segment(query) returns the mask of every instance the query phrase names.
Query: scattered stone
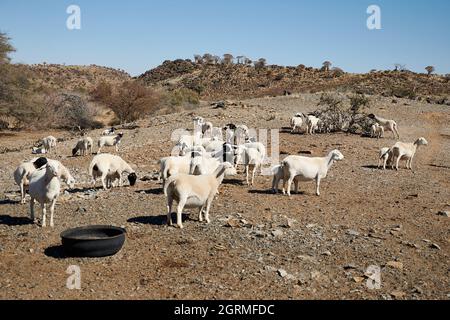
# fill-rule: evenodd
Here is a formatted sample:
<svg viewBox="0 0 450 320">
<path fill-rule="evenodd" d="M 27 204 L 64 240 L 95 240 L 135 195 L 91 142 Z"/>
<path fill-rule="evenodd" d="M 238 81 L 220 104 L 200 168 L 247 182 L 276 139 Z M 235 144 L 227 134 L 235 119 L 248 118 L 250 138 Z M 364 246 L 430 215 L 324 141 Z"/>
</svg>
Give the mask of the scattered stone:
<svg viewBox="0 0 450 320">
<path fill-rule="evenodd" d="M 79 213 L 83 214 L 87 212 L 87 209 L 83 207 L 81 207 L 81 206 L 77 208 L 76 212 Z"/>
<path fill-rule="evenodd" d="M 327 250 L 327 251 L 322 252 L 322 255 L 329 256 L 331 256 L 332 255 L 330 251 Z"/>
<path fill-rule="evenodd" d="M 360 283 L 364 281 L 366 279 L 363 277 L 359 276 L 355 276 L 354 278 L 353 276 L 353 279 L 356 283 Z"/>
<path fill-rule="evenodd" d="M 34 253 L 34 249 L 30 248 L 29 251 L 30 253 Z"/>
<path fill-rule="evenodd" d="M 284 278 L 289 274 L 283 269 L 278 269 L 277 271 L 279 275 L 283 278 Z"/>
<path fill-rule="evenodd" d="M 406 296 L 406 293 L 402 291 L 396 290 L 390 293 L 390 295 L 396 299 L 401 299 Z"/>
<path fill-rule="evenodd" d="M 287 280 L 293 281 L 297 280 L 295 276 L 291 274 L 289 274 L 284 278 Z"/>
<path fill-rule="evenodd" d="M 306 227 L 307 229 L 311 229 L 317 226 L 315 225 L 317 224 L 310 223 L 312 224 L 307 224 Z"/>
<path fill-rule="evenodd" d="M 265 266 L 265 270 L 270 272 L 274 272 L 278 270 L 277 269 L 271 266 Z"/>
<path fill-rule="evenodd" d="M 343 266 L 345 267 L 342 267 L 346 270 L 353 269 L 357 269 L 356 265 L 355 265 L 352 263 L 348 264 Z"/>
<path fill-rule="evenodd" d="M 320 278 L 321 274 L 319 271 L 312 271 L 311 274 L 311 278 L 312 280 L 316 280 Z"/>
<path fill-rule="evenodd" d="M 450 217 L 450 211 L 439 211 L 438 214 L 439 215 L 441 216 Z"/>
<path fill-rule="evenodd" d="M 271 232 L 272 236 L 276 237 L 280 237 L 283 236 L 283 231 L 282 231 L 278 229 L 276 230 L 275 230 Z"/>
<path fill-rule="evenodd" d="M 433 243 L 429 246 L 434 249 L 441 250 L 441 248 L 438 244 L 434 243 Z"/>
<path fill-rule="evenodd" d="M 347 229 L 347 234 L 353 236 L 359 236 L 360 234 L 359 232 L 355 230 L 349 229 L 348 231 Z"/>
<path fill-rule="evenodd" d="M 403 263 L 398 261 L 388 261 L 386 264 L 386 266 L 388 266 L 399 270 L 403 270 Z"/>
</svg>

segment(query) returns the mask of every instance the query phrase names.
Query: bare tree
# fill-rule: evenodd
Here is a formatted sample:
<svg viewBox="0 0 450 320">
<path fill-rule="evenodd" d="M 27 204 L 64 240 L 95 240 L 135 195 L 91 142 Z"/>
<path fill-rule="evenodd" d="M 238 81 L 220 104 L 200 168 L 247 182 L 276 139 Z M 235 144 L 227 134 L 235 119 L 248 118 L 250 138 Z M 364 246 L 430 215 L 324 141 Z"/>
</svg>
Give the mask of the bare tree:
<svg viewBox="0 0 450 320">
<path fill-rule="evenodd" d="M 322 65 L 323 65 L 323 70 L 325 71 L 329 71 L 332 64 L 330 61 L 324 61 Z"/>
<path fill-rule="evenodd" d="M 266 60 L 267 59 L 261 58 L 259 59 L 257 60 L 259 61 L 254 62 L 254 65 L 256 69 L 261 69 L 265 67 L 267 62 Z"/>
<path fill-rule="evenodd" d="M 214 61 L 213 56 L 211 54 L 207 53 L 206 52 L 203 56 L 203 59 L 204 63 L 208 64 L 212 64 Z"/>
<path fill-rule="evenodd" d="M 241 64 L 242 63 L 244 58 L 245 58 L 245 57 L 241 55 L 236 57 L 237 63 L 237 64 Z"/>
<path fill-rule="evenodd" d="M 197 55 L 194 55 L 195 62 L 198 64 L 201 64 L 203 61 L 203 59 L 201 55 L 195 54 Z"/>
<path fill-rule="evenodd" d="M 429 76 L 435 71 L 435 67 L 433 66 L 428 66 L 424 69 L 427 71 L 428 76 Z"/>
<path fill-rule="evenodd" d="M 0 31 L 0 64 L 7 63 L 10 61 L 9 55 L 10 53 L 15 51 L 14 47 L 11 45 L 9 41 L 10 39 L 5 33 L 1 33 Z"/>
<path fill-rule="evenodd" d="M 250 65 L 254 62 L 249 58 L 245 57 L 244 62 L 246 65 Z"/>
<path fill-rule="evenodd" d="M 223 57 L 223 63 L 226 64 L 232 64 L 233 62 L 233 57 L 234 59 L 233 55 L 229 54 L 224 54 Z"/>
<path fill-rule="evenodd" d="M 395 67 L 394 71 L 404 71 L 406 70 L 406 66 L 405 64 L 395 63 L 394 66 Z"/>
</svg>

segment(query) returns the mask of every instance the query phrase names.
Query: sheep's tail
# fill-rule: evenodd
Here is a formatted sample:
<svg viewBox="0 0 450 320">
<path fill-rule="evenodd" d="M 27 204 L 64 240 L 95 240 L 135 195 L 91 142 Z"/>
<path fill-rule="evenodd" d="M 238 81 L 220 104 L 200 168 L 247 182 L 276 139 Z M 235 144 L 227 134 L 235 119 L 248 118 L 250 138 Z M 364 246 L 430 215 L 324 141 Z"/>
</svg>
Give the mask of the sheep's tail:
<svg viewBox="0 0 450 320">
<path fill-rule="evenodd" d="M 174 181 L 175 177 L 176 176 L 173 176 L 169 177 L 166 181 L 165 179 L 165 183 L 163 187 L 163 191 L 165 196 L 167 197 L 168 195 L 168 188 L 170 184 Z"/>
<path fill-rule="evenodd" d="M 381 155 L 379 159 L 382 159 L 392 151 L 392 148 L 389 148 L 386 152 Z"/>
<path fill-rule="evenodd" d="M 92 162 L 91 163 L 89 167 L 89 170 L 88 171 L 91 176 L 92 177 L 93 177 L 93 173 L 94 171 L 98 171 L 98 167 L 96 163 Z"/>
</svg>

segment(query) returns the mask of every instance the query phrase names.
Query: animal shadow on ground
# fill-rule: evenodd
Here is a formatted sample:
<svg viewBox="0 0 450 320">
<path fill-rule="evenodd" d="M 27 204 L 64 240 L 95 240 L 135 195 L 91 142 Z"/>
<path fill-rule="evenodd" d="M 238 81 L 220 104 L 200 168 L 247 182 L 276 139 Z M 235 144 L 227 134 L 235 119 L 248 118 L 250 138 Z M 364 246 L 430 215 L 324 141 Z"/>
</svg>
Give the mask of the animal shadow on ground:
<svg viewBox="0 0 450 320">
<path fill-rule="evenodd" d="M 429 164 L 430 167 L 433 167 L 445 169 L 450 169 L 450 166 L 439 165 L 433 164 Z M 1 201 L 0 203 L 1 205 Z"/>
<path fill-rule="evenodd" d="M 262 194 L 275 195 L 275 193 L 270 189 L 266 190 L 250 189 L 249 191 L 248 189 L 248 193 L 255 194 Z"/>
<path fill-rule="evenodd" d="M 33 224 L 33 221 L 28 217 L 12 217 L 8 215 L 0 215 L 0 225 L 17 226 L 24 225 L 28 225 Z"/>
<path fill-rule="evenodd" d="M 92 190 L 97 191 L 99 191 L 103 189 L 101 186 L 97 186 L 97 187 L 92 186 L 90 187 L 78 188 L 70 189 L 66 189 L 64 190 L 71 194 L 80 193 L 84 193 Z"/>
<path fill-rule="evenodd" d="M 13 204 L 18 204 L 21 202 L 19 201 L 8 199 L 3 199 L 5 200 L 0 200 L 0 205 Z"/>
<path fill-rule="evenodd" d="M 166 225 L 167 223 L 167 216 L 165 213 L 164 215 L 152 216 L 146 216 L 134 217 L 127 220 L 127 222 L 131 223 L 142 224 L 146 224 L 159 226 Z M 182 214 L 182 222 L 184 222 L 190 219 L 188 214 Z M 176 223 L 176 213 L 172 213 L 171 217 L 174 224 Z"/>
<path fill-rule="evenodd" d="M 44 254 L 49 257 L 57 259 L 63 259 L 68 257 L 66 254 L 62 245 L 56 245 L 58 246 L 53 246 L 49 247 L 44 250 Z"/>
<path fill-rule="evenodd" d="M 134 192 L 139 193 L 140 193 L 144 191 L 146 195 L 147 194 L 151 194 L 158 195 L 163 194 L 163 189 L 161 188 L 154 188 L 156 189 L 141 190 L 137 190 Z"/>
<path fill-rule="evenodd" d="M 243 181 L 239 179 L 224 179 L 222 183 L 222 184 L 233 185 L 237 185 L 242 186 L 244 185 L 244 181 Z"/>
<path fill-rule="evenodd" d="M 371 169 L 380 169 L 381 171 L 382 167 L 380 168 L 376 165 L 363 165 L 362 168 Z"/>
</svg>

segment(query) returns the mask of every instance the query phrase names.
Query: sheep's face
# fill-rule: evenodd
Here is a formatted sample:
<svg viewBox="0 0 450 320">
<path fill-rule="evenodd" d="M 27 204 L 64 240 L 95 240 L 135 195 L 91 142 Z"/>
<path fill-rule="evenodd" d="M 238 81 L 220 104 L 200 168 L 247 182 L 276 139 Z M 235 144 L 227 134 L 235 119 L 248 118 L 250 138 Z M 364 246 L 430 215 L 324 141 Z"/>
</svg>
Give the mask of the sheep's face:
<svg viewBox="0 0 450 320">
<path fill-rule="evenodd" d="M 75 179 L 72 177 L 68 177 L 70 178 L 66 181 L 68 182 L 66 182 L 70 189 L 74 189 L 75 185 Z"/>
<path fill-rule="evenodd" d="M 51 176 L 56 177 L 58 176 L 58 166 L 56 164 L 52 163 L 47 163 L 46 167 L 47 171 L 48 172 L 49 172 Z"/>
<path fill-rule="evenodd" d="M 136 183 L 137 177 L 136 173 L 132 173 L 128 175 L 128 179 L 131 186 L 134 186 Z"/>
<path fill-rule="evenodd" d="M 338 150 L 333 150 L 332 153 L 332 159 L 336 161 L 339 161 L 344 159 L 344 157 L 342 153 Z"/>
<path fill-rule="evenodd" d="M 426 139 L 422 137 L 417 140 L 417 145 L 428 145 L 428 143 Z"/>
<path fill-rule="evenodd" d="M 124 132 L 119 132 L 118 135 L 121 139 L 122 138 L 124 134 L 122 133 Z"/>
</svg>

